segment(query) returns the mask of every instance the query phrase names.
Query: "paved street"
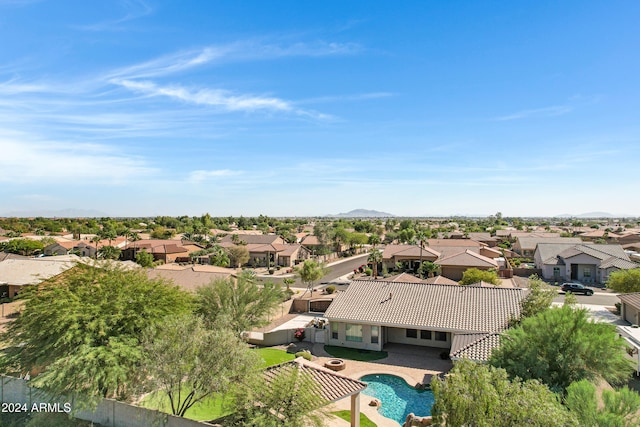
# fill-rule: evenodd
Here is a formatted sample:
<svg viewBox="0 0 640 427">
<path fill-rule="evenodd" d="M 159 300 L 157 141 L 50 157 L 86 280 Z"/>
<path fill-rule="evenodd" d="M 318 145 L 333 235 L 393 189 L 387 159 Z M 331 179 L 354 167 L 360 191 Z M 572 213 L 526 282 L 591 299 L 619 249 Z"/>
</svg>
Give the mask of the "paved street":
<svg viewBox="0 0 640 427">
<path fill-rule="evenodd" d="M 319 286 L 321 282 L 329 282 L 347 274 L 353 272 L 353 270 L 366 262 L 368 255 L 368 253 L 363 254 L 341 260 L 336 262 L 330 263 L 327 269 L 328 273 L 319 280 L 315 286 Z M 296 282 L 290 287 L 302 289 L 306 287 L 296 276 Z M 264 277 L 275 282 L 281 282 L 282 278 L 277 276 L 271 277 L 266 276 Z"/>
<path fill-rule="evenodd" d="M 607 292 L 601 289 L 597 288 L 592 288 L 595 293 L 591 296 L 580 295 L 576 295 L 577 301 L 581 304 L 597 305 L 606 306 L 613 306 L 620 301 L 615 293 Z M 559 291 L 558 296 L 554 298 L 554 302 L 564 302 L 565 294 Z"/>
</svg>

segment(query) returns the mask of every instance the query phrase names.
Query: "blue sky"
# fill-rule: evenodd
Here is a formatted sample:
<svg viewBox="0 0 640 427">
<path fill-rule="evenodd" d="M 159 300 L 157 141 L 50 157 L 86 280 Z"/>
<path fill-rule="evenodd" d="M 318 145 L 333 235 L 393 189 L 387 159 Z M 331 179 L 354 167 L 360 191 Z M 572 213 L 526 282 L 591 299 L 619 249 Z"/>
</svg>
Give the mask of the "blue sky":
<svg viewBox="0 0 640 427">
<path fill-rule="evenodd" d="M 176 1 L 56 1 L 0 0 L 0 212 L 94 209 L 112 216 L 180 215 L 239 215 L 304 216 L 344 212 L 361 207 L 404 216 L 502 213 L 506 216 L 538 216 L 599 211 L 640 216 L 640 55 L 639 1 L 536 1 L 516 2 L 430 1 L 241 1 L 180 2 Z"/>
</svg>

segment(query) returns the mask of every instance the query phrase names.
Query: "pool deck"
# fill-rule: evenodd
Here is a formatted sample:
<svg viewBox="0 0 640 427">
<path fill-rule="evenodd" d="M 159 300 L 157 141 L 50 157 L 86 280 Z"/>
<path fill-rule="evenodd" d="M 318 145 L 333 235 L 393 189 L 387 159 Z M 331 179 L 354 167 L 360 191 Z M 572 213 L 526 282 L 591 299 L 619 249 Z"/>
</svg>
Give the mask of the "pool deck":
<svg viewBox="0 0 640 427">
<path fill-rule="evenodd" d="M 383 349 L 389 353 L 387 358 L 369 362 L 346 360 L 346 368 L 338 373 L 357 379 L 370 374 L 392 374 L 401 377 L 411 386 L 418 384 L 429 384 L 434 376 L 448 372 L 453 366 L 451 360 L 444 360 L 440 358 L 441 349 L 395 344 L 389 344 Z M 400 427 L 397 422 L 379 414 L 377 407 L 368 406 L 372 398 L 361 393 L 360 400 L 360 410 L 380 427 Z M 323 365 L 331 356 L 324 351 L 324 344 L 314 344 L 312 352 L 316 357 L 313 362 Z M 329 406 L 329 411 L 350 410 L 350 399 L 344 399 Z M 331 427 L 340 427 L 349 426 L 348 422 L 332 416 L 326 424 Z"/>
</svg>

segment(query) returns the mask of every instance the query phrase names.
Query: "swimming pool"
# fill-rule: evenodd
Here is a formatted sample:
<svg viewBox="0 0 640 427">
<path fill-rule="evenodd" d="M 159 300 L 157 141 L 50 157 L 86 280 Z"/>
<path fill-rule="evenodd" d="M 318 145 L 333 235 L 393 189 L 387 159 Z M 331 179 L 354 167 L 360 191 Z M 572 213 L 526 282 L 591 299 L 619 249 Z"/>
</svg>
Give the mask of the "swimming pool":
<svg viewBox="0 0 640 427">
<path fill-rule="evenodd" d="M 394 420 L 402 425 L 409 413 L 413 413 L 417 416 L 427 416 L 431 415 L 431 409 L 434 403 L 434 398 L 431 390 L 418 390 L 410 386 L 400 377 L 394 375 L 382 374 L 374 374 L 361 377 L 360 380 L 367 383 L 368 387 L 362 393 L 374 397 L 380 400 L 382 404 L 380 410 L 381 415 Z"/>
</svg>

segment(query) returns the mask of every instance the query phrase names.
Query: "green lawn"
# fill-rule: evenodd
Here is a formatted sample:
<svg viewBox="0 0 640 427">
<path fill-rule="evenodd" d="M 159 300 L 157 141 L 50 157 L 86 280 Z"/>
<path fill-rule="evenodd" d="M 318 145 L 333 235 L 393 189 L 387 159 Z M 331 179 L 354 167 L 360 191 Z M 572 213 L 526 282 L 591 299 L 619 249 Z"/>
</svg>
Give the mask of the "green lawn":
<svg viewBox="0 0 640 427">
<path fill-rule="evenodd" d="M 219 418 L 230 413 L 229 411 L 224 409 L 225 403 L 229 404 L 224 399 L 224 395 L 216 394 L 211 397 L 196 404 L 186 411 L 185 418 L 191 419 L 199 421 L 207 421 Z M 140 405 L 147 408 L 159 410 L 166 413 L 171 413 L 171 406 L 168 398 L 165 393 L 154 392 L 144 398 Z"/>
<path fill-rule="evenodd" d="M 224 395 L 217 394 L 196 404 L 186 412 L 185 417 L 191 419 L 201 421 L 206 421 L 216 419 L 229 414 L 229 410 L 225 410 L 225 403 L 229 404 L 231 402 L 225 402 Z M 260 355 L 264 362 L 261 367 L 265 368 L 287 361 L 292 360 L 296 357 L 283 350 L 270 348 L 262 348 L 254 350 Z M 141 402 L 141 406 L 152 409 L 156 409 L 167 413 L 171 413 L 171 408 L 169 400 L 164 393 L 155 392 L 150 394 Z"/>
<path fill-rule="evenodd" d="M 377 427 L 377 425 L 368 418 L 365 414 L 361 413 L 360 414 L 360 426 L 363 427 Z M 343 411 L 332 412 L 332 414 L 337 416 L 342 419 L 348 422 L 350 422 L 351 411 L 347 410 L 341 410 Z"/>
<path fill-rule="evenodd" d="M 332 357 L 359 361 L 370 361 L 382 359 L 387 357 L 388 353 L 385 351 L 381 351 L 361 350 L 341 347 L 324 345 L 324 350 L 332 356 Z"/>
<path fill-rule="evenodd" d="M 295 354 L 290 354 L 283 350 L 271 348 L 261 348 L 253 351 L 257 351 L 264 361 L 263 367 L 267 367 L 271 366 L 288 361 L 295 359 Z"/>
</svg>

